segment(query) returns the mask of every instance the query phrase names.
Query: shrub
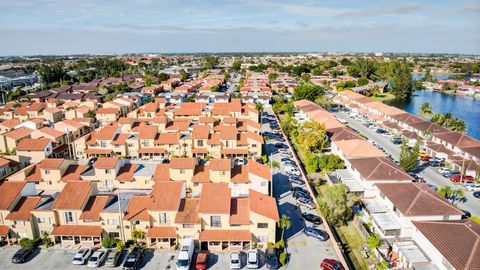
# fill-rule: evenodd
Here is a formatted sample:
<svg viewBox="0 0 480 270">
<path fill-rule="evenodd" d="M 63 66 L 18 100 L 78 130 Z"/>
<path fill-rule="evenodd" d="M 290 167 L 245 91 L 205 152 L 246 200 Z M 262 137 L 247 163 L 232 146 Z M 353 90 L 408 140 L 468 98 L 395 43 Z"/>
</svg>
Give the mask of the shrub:
<svg viewBox="0 0 480 270">
<path fill-rule="evenodd" d="M 102 247 L 107 248 L 111 248 L 115 247 L 117 243 L 117 239 L 110 236 L 106 236 L 108 237 L 103 238 L 101 242 L 102 246 Z"/>
<path fill-rule="evenodd" d="M 286 265 L 287 255 L 287 253 L 285 249 L 279 256 L 279 260 L 280 264 L 282 267 Z"/>
<path fill-rule="evenodd" d="M 28 238 L 21 238 L 19 242 L 19 243 L 22 248 L 29 247 L 33 247 L 33 240 L 32 240 Z"/>
<path fill-rule="evenodd" d="M 284 240 L 282 239 L 280 240 L 273 245 L 274 248 L 278 250 L 283 250 L 285 246 Z"/>
</svg>

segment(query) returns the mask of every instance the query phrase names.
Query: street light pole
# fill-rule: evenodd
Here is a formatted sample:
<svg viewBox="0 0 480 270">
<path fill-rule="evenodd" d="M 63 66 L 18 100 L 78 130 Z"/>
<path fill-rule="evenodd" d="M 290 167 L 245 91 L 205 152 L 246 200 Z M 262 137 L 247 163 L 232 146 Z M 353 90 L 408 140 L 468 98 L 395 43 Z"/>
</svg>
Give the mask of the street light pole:
<svg viewBox="0 0 480 270">
<path fill-rule="evenodd" d="M 123 241 L 125 244 L 125 235 L 123 223 L 123 213 L 121 207 L 120 200 L 120 189 L 118 186 L 117 191 L 118 209 L 120 220 L 119 219 L 120 227 L 120 233 Z"/>
</svg>

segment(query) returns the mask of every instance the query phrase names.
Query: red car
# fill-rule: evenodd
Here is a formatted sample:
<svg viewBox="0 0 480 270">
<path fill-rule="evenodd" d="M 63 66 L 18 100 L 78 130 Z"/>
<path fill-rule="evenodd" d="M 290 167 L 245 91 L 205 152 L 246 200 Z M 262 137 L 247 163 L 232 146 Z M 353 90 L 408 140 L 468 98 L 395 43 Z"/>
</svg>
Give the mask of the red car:
<svg viewBox="0 0 480 270">
<path fill-rule="evenodd" d="M 462 180 L 465 181 L 474 181 L 475 179 L 471 176 L 459 174 L 455 174 L 450 176 L 450 180 L 454 182 L 459 182 L 459 184 Z"/>
<path fill-rule="evenodd" d="M 345 269 L 340 262 L 337 261 L 332 259 L 324 259 L 321 263 L 320 265 L 321 269 L 326 270 L 345 270 Z"/>
<path fill-rule="evenodd" d="M 206 270 L 208 266 L 208 263 L 209 253 L 210 252 L 203 250 L 199 252 L 196 258 L 196 262 L 195 267 L 196 270 Z"/>
<path fill-rule="evenodd" d="M 432 158 L 429 156 L 420 156 L 420 160 L 423 161 L 428 161 Z"/>
</svg>

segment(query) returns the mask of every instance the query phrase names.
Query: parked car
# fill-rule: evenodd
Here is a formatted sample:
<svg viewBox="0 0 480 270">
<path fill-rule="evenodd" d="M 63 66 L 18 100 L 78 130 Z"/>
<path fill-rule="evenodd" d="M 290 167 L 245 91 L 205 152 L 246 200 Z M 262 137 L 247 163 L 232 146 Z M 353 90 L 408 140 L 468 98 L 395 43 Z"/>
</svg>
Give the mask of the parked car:
<svg viewBox="0 0 480 270">
<path fill-rule="evenodd" d="M 476 198 L 480 198 L 480 191 L 475 191 L 473 194 L 474 197 Z"/>
<path fill-rule="evenodd" d="M 179 270 L 186 270 L 190 269 L 190 265 L 192 264 L 192 259 L 195 247 L 194 240 L 190 238 L 191 239 L 184 239 L 179 251 L 176 265 L 176 269 Z"/>
<path fill-rule="evenodd" d="M 439 173 L 443 175 L 444 174 L 450 172 L 450 169 L 445 167 L 441 167 L 443 168 L 439 168 L 438 171 Z"/>
<path fill-rule="evenodd" d="M 470 212 L 466 210 L 461 210 L 464 214 L 462 215 L 462 219 L 467 219 L 472 217 L 470 216 L 472 216 Z"/>
<path fill-rule="evenodd" d="M 471 176 L 466 175 L 462 174 L 455 174 L 450 176 L 450 180 L 453 182 L 457 182 L 460 183 L 462 181 L 474 181 L 474 178 Z"/>
<path fill-rule="evenodd" d="M 420 156 L 420 160 L 423 161 L 428 161 L 426 162 L 430 161 L 431 157 L 429 156 Z"/>
<path fill-rule="evenodd" d="M 195 268 L 197 270 L 206 270 L 208 266 L 209 255 L 209 251 L 207 250 L 202 250 L 197 254 Z"/>
<path fill-rule="evenodd" d="M 312 200 L 301 197 L 300 198 L 296 198 L 296 203 L 300 206 L 304 206 L 308 208 L 309 209 L 315 209 L 315 205 Z"/>
<path fill-rule="evenodd" d="M 25 263 L 28 259 L 33 253 L 34 252 L 34 248 L 32 247 L 24 247 L 26 248 L 22 248 L 15 252 L 15 253 L 11 259 L 11 262 L 16 264 L 19 263 Z"/>
<path fill-rule="evenodd" d="M 305 227 L 303 231 L 307 236 L 316 238 L 322 241 L 325 241 L 329 239 L 329 235 L 326 232 L 316 228 L 312 227 Z"/>
<path fill-rule="evenodd" d="M 398 137 L 393 137 L 389 140 L 394 144 L 402 144 L 403 141 L 402 138 Z"/>
<path fill-rule="evenodd" d="M 235 164 L 238 165 L 246 165 L 247 163 L 248 162 L 244 159 L 237 159 L 239 160 L 235 160 Z"/>
<path fill-rule="evenodd" d="M 444 177 L 449 178 L 451 175 L 460 174 L 461 172 L 457 170 L 451 170 L 448 172 L 446 172 L 442 174 Z"/>
<path fill-rule="evenodd" d="M 144 253 L 144 249 L 140 247 L 135 247 L 127 256 L 122 266 L 122 269 L 125 270 L 136 270 L 139 263 L 140 263 Z"/>
<path fill-rule="evenodd" d="M 289 183 L 299 185 L 304 185 L 304 181 L 298 177 L 289 177 L 288 179 Z"/>
<path fill-rule="evenodd" d="M 439 190 L 438 189 L 438 187 L 432 184 L 427 184 L 427 186 L 428 186 L 435 191 Z"/>
<path fill-rule="evenodd" d="M 320 265 L 321 269 L 326 270 L 343 270 L 345 269 L 341 263 L 333 259 L 329 259 L 327 258 L 323 260 Z"/>
<path fill-rule="evenodd" d="M 241 262 L 240 253 L 238 252 L 231 252 L 230 255 L 230 268 L 233 269 L 240 269 L 241 267 Z"/>
<path fill-rule="evenodd" d="M 106 258 L 105 265 L 107 267 L 116 267 L 118 264 L 121 254 L 121 252 L 117 250 L 114 250 L 110 251 Z"/>
<path fill-rule="evenodd" d="M 107 251 L 103 250 L 99 250 L 95 252 L 94 252 L 92 256 L 89 258 L 87 266 L 93 268 L 100 267 L 107 255 Z"/>
<path fill-rule="evenodd" d="M 381 134 L 387 133 L 387 131 L 383 129 L 379 128 L 377 128 L 376 131 L 376 133 Z"/>
<path fill-rule="evenodd" d="M 286 146 L 282 143 L 275 143 L 275 147 L 278 148 L 286 148 Z"/>
<path fill-rule="evenodd" d="M 292 196 L 295 198 L 303 198 L 310 199 L 310 197 L 309 193 L 303 191 L 297 190 L 298 191 L 294 191 Z"/>
<path fill-rule="evenodd" d="M 254 249 L 247 251 L 247 268 L 252 269 L 257 269 L 259 266 L 259 260 L 258 251 Z"/>
<path fill-rule="evenodd" d="M 302 215 L 303 219 L 314 224 L 315 225 L 320 225 L 322 224 L 322 220 L 319 216 L 309 213 L 302 213 Z"/>
<path fill-rule="evenodd" d="M 465 187 L 467 191 L 480 191 L 480 183 L 472 183 L 474 184 L 466 185 Z"/>
<path fill-rule="evenodd" d="M 272 247 L 268 247 L 265 251 L 265 264 L 268 270 L 269 269 L 278 269 L 279 267 L 279 263 L 276 249 Z"/>
<path fill-rule="evenodd" d="M 465 187 L 468 185 L 472 185 L 476 183 L 474 182 L 476 181 L 466 180 L 465 179 L 461 181 L 461 185 Z"/>
<path fill-rule="evenodd" d="M 86 263 L 91 255 L 93 254 L 93 249 L 91 248 L 82 248 L 75 254 L 73 259 L 72 262 L 75 265 L 82 265 Z"/>
</svg>

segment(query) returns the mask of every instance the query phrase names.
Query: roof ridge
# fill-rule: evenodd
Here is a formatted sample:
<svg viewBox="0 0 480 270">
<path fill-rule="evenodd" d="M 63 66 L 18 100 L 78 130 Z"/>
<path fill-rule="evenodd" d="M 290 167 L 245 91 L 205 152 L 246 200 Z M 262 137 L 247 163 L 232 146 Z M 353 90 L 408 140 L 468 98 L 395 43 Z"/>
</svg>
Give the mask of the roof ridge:
<svg viewBox="0 0 480 270">
<path fill-rule="evenodd" d="M 421 194 L 422 191 L 418 189 L 420 188 L 416 187 L 418 191 L 413 201 L 412 200 L 409 206 L 405 212 L 405 214 L 409 213 L 409 212 L 415 203 L 419 198 Z"/>
<path fill-rule="evenodd" d="M 472 269 L 469 267 L 472 262 L 474 257 L 475 257 L 476 250 L 480 247 L 480 237 L 477 237 L 477 238 L 476 242 L 469 255 L 470 255 L 468 261 L 466 263 L 466 268 L 464 269 Z M 467 226 L 470 230 L 471 228 Z"/>
<path fill-rule="evenodd" d="M 372 177 L 372 175 L 378 168 L 381 164 L 382 163 L 378 163 L 376 167 L 373 169 L 372 170 L 368 176 L 367 177 L 368 179 L 371 175 Z M 379 159 L 377 156 L 376 159 Z"/>
</svg>

